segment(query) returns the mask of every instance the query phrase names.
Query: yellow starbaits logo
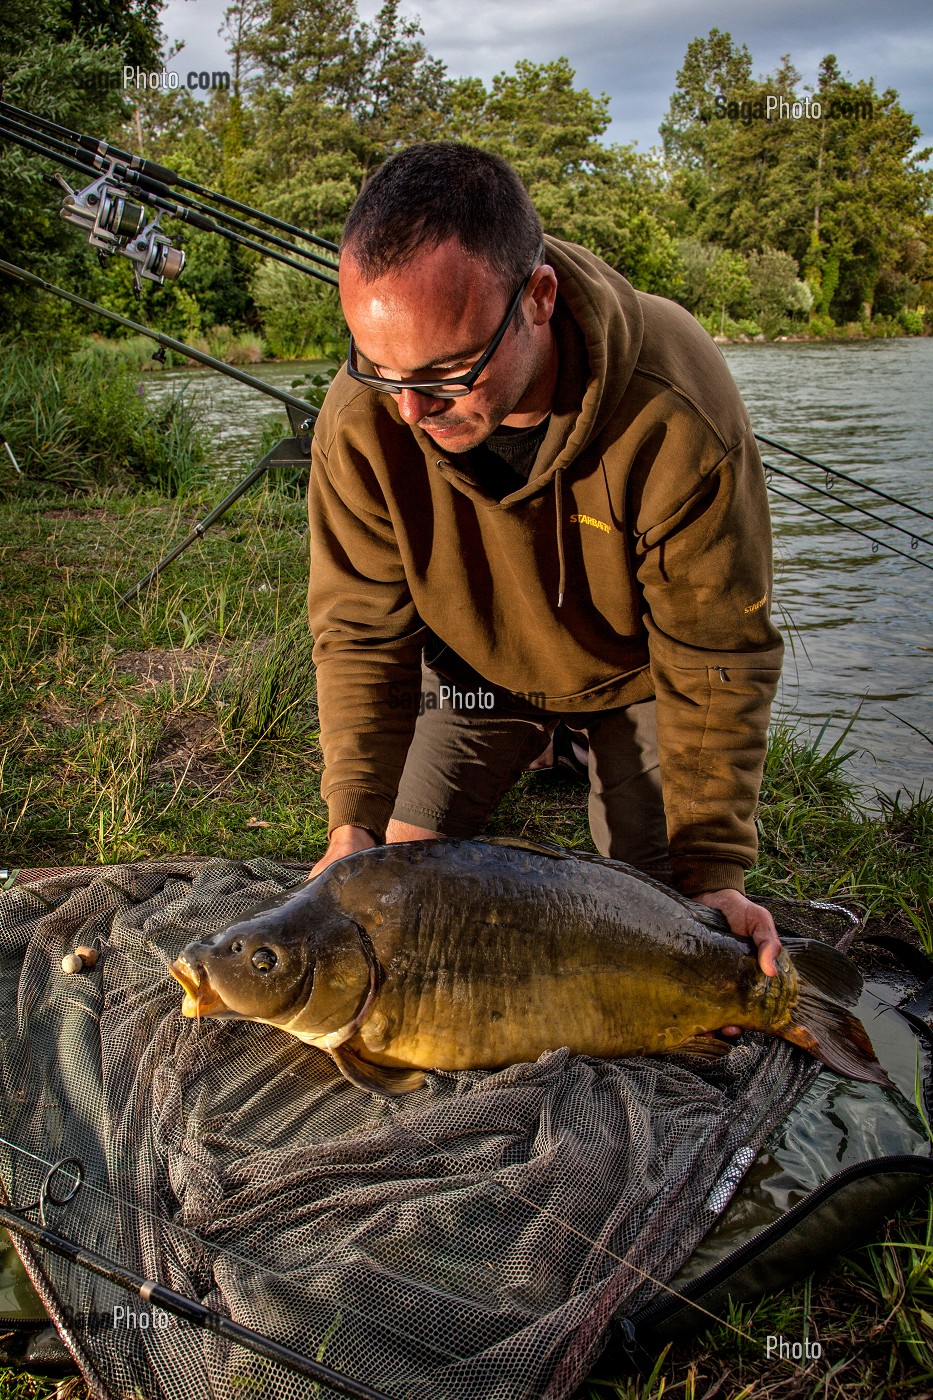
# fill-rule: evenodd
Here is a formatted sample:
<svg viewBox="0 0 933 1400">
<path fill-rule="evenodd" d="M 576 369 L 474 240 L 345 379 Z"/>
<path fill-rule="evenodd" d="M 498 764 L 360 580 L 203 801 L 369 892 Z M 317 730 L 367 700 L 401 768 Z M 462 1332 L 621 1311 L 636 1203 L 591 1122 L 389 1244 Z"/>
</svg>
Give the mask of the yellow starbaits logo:
<svg viewBox="0 0 933 1400">
<path fill-rule="evenodd" d="M 612 533 L 612 529 L 608 524 L 588 515 L 575 513 L 570 516 L 570 522 L 582 524 L 594 527 L 606 533 Z"/>
<path fill-rule="evenodd" d="M 755 603 L 749 605 L 744 608 L 744 613 L 747 614 L 755 613 L 766 605 L 767 599 L 767 593 Z"/>
</svg>

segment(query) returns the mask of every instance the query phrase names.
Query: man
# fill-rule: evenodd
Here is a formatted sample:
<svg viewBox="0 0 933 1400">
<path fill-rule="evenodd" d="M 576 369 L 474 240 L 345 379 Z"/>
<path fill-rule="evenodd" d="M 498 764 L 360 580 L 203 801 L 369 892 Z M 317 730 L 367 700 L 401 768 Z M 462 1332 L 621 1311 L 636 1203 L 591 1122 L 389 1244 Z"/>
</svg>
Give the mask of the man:
<svg viewBox="0 0 933 1400">
<path fill-rule="evenodd" d="M 780 946 L 770 915 L 743 896 L 743 873 L 756 857 L 754 815 L 783 644 L 769 620 L 771 576 L 769 518 L 762 468 L 744 408 L 718 350 L 690 315 L 671 302 L 639 292 L 584 248 L 547 238 L 517 174 L 499 157 L 453 143 L 422 143 L 389 160 L 369 181 L 349 214 L 341 252 L 340 296 L 351 335 L 348 362 L 333 381 L 315 429 L 309 499 L 311 542 L 309 617 L 314 638 L 331 839 L 315 874 L 333 860 L 378 842 L 478 834 L 502 793 L 541 748 L 561 717 L 590 740 L 590 827 L 599 850 L 669 877 L 684 892 L 724 912 L 734 933 L 754 938 L 767 973 Z"/>
</svg>

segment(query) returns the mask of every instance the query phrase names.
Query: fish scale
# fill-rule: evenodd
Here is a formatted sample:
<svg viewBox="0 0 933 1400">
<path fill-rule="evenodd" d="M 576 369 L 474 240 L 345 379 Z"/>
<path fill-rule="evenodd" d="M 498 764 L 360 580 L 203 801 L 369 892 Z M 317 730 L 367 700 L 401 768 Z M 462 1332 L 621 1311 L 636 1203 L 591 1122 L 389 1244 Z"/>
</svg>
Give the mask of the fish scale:
<svg viewBox="0 0 933 1400">
<path fill-rule="evenodd" d="M 497 1069 L 566 1046 L 573 1052 L 608 1058 L 672 1052 L 714 1056 L 731 1048 L 714 1035 L 725 1024 L 789 1039 L 843 1074 L 886 1083 L 862 1023 L 847 1010 L 860 986 L 859 975 L 845 955 L 809 939 L 786 940 L 774 979 L 761 972 L 753 945 L 728 933 L 721 916 L 619 862 L 516 842 L 440 840 L 377 846 L 336 861 L 308 884 L 267 901 L 226 929 L 186 947 L 171 969 L 186 990 L 183 1012 L 271 1023 L 330 1054 L 347 1079 L 374 1092 L 392 1094 L 418 1088 L 429 1070 Z"/>
</svg>

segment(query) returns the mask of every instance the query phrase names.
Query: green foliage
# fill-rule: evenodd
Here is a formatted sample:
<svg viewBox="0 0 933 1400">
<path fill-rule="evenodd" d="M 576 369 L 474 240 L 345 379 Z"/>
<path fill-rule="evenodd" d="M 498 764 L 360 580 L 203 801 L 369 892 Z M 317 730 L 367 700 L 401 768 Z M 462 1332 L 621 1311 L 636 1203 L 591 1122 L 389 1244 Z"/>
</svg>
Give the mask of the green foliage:
<svg viewBox="0 0 933 1400">
<path fill-rule="evenodd" d="M 723 333 L 727 311 L 740 313 L 748 307 L 751 291 L 751 285 L 745 260 L 739 255 L 722 250 L 708 268 L 705 285 L 707 298 L 720 310 L 720 333 Z"/>
<path fill-rule="evenodd" d="M 120 119 L 124 102 L 113 81 L 125 62 L 155 66 L 159 49 L 158 4 L 153 0 L 83 0 L 79 6 L 60 0 L 38 0 L 32 5 L 7 6 L 0 34 L 0 80 L 6 100 L 80 131 L 107 131 Z M 5 259 L 40 271 L 50 279 L 81 290 L 90 258 L 77 233 L 58 217 L 59 200 L 51 192 L 42 175 L 62 170 L 60 166 L 0 140 L 0 225 L 3 229 Z M 0 329 L 12 328 L 56 336 L 81 323 L 79 316 L 61 303 L 52 304 L 4 278 L 0 282 Z M 83 177 L 67 172 L 71 183 Z"/>
<path fill-rule="evenodd" d="M 924 319 L 922 313 L 917 310 L 903 309 L 898 314 L 897 320 L 905 334 L 918 336 L 924 333 Z"/>
<path fill-rule="evenodd" d="M 157 409 L 145 403 L 137 373 L 93 343 L 59 361 L 40 351 L 28 353 L 7 345 L 0 347 L 0 422 L 29 483 L 86 491 L 95 486 L 134 479 L 153 484 L 174 494 L 202 478 L 206 468 L 206 448 L 190 408 L 182 395 L 174 396 Z M 24 485 L 17 477 L 16 490 Z"/>
<path fill-rule="evenodd" d="M 506 156 L 524 180 L 549 232 L 591 248 L 640 288 L 679 300 L 715 330 L 750 324 L 770 336 L 810 321 L 811 334 L 832 332 L 836 322 L 863 326 L 859 334 L 920 333 L 933 286 L 932 174 L 916 144 L 918 129 L 893 92 L 842 73 L 833 54 L 824 57 L 815 89 L 807 90 L 788 55 L 774 73 L 756 78 L 748 48 L 717 28 L 689 43 L 662 128 L 663 152 L 603 143 L 610 119 L 609 99 L 579 86 L 567 58 L 520 62 L 487 84 L 474 76 L 452 80 L 425 48 L 420 24 L 387 0 L 372 20 L 360 22 L 356 0 L 235 0 L 224 16 L 232 85 L 199 102 L 186 90 L 135 93 L 132 107 L 103 81 L 127 59 L 156 54 L 156 0 L 92 0 L 72 11 L 63 0 L 39 0 L 32 11 L 19 11 L 0 41 L 0 71 L 14 100 L 78 129 L 93 131 L 196 180 L 337 241 L 347 212 L 368 174 L 397 149 L 418 139 L 462 139 Z M 201 342 L 225 334 L 263 339 L 275 355 L 338 354 L 345 334 L 335 296 L 312 280 L 208 233 L 186 229 L 187 266 L 180 281 L 144 291 L 143 314 L 170 333 Z M 77 231 L 62 223 L 42 174 L 47 163 L 0 144 L 0 213 L 7 256 L 136 319 L 129 266 L 118 257 L 102 272 Z M 36 327 L 59 338 L 87 325 L 79 314 L 6 282 L 0 286 L 0 326 Z M 763 117 L 764 98 L 821 103 L 822 118 Z"/>
<path fill-rule="evenodd" d="M 708 38 L 691 42 L 662 133 L 676 192 L 688 212 L 685 231 L 747 254 L 770 248 L 789 255 L 803 268 L 817 315 L 839 319 L 870 318 L 877 293 L 896 273 L 910 277 L 918 286 L 933 275 L 929 239 L 933 173 L 924 167 L 930 152 L 915 148 L 920 132 L 891 89 L 879 94 L 872 81 L 844 77 L 833 54 L 822 60 L 817 88 L 808 91 L 787 55 L 776 73 L 753 80 L 747 50 L 735 48 L 730 36 L 713 29 Z M 765 115 L 767 96 L 819 107 L 820 116 Z M 779 323 L 780 317 L 771 297 L 759 316 L 764 324 Z"/>
<path fill-rule="evenodd" d="M 748 299 L 754 316 L 767 336 L 774 335 L 790 316 L 809 313 L 813 305 L 813 296 L 809 286 L 798 278 L 796 261 L 788 254 L 766 247 L 761 253 L 751 252 L 746 259 L 749 287 Z"/>
<path fill-rule="evenodd" d="M 279 358 L 328 358 L 344 354 L 348 336 L 336 289 L 278 262 L 267 260 L 261 264 L 254 281 L 254 298 L 262 313 L 268 347 Z"/>
</svg>

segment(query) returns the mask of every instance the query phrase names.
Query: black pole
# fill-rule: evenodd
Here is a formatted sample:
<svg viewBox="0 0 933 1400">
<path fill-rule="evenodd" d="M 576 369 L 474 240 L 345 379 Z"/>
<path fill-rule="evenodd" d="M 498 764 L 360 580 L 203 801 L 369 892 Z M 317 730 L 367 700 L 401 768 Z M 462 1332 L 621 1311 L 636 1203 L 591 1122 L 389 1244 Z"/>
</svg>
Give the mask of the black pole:
<svg viewBox="0 0 933 1400">
<path fill-rule="evenodd" d="M 837 468 L 821 462 L 775 441 L 756 433 L 755 438 L 759 442 L 775 448 L 801 461 L 817 468 L 832 477 L 836 477 L 867 491 L 905 509 L 932 521 L 933 514 L 916 507 L 858 479 Z"/>
<path fill-rule="evenodd" d="M 121 173 L 118 168 L 112 175 L 112 184 L 126 192 L 135 192 L 137 198 L 181 221 L 208 233 L 212 233 L 249 248 L 304 273 L 334 286 L 338 285 L 337 279 L 313 266 L 308 266 L 255 239 L 226 228 L 194 207 L 186 207 L 164 197 L 171 192 L 164 186 L 164 194 L 153 192 L 153 181 L 143 179 L 132 172 Z M 36 154 L 55 161 L 81 173 L 87 178 L 95 176 L 95 170 L 86 163 L 42 145 L 32 139 L 10 129 L 0 116 L 0 136 Z M 316 254 L 299 249 L 301 257 L 336 272 L 334 264 Z M 261 237 L 267 237 L 261 230 L 253 230 Z M 42 137 L 46 141 L 52 138 Z"/>
<path fill-rule="evenodd" d="M 120 1264 L 25 1219 L 14 1211 L 0 1207 L 0 1224 L 22 1235 L 34 1245 L 44 1248 L 138 1295 L 142 1299 L 188 1321 L 225 1337 L 268 1359 L 279 1363 L 344 1395 L 364 1400 L 391 1400 L 387 1395 L 286 1347 L 263 1334 L 241 1325 L 181 1293 L 138 1275 Z"/>
<path fill-rule="evenodd" d="M 775 494 L 833 523 L 861 536 L 877 547 L 884 548 L 913 563 L 932 571 L 933 566 L 924 560 L 903 551 L 886 541 L 882 540 L 822 509 L 802 500 L 794 494 L 782 491 L 769 482 L 769 489 Z M 769 470 L 767 462 L 764 469 Z"/>
<path fill-rule="evenodd" d="M 857 512 L 908 537 L 915 544 L 921 543 L 933 547 L 933 541 L 915 531 L 906 528 L 882 516 L 855 502 L 845 498 L 800 476 L 779 467 L 772 463 L 763 463 L 767 471 L 776 473 L 809 491 L 813 491 L 838 503 L 846 508 Z"/>
<path fill-rule="evenodd" d="M 126 152 L 103 141 L 84 135 L 0 99 L 0 108 L 21 117 L 51 133 L 66 136 L 84 150 L 88 151 L 97 168 L 101 169 L 101 163 L 111 158 L 127 162 L 130 167 L 146 176 L 214 200 L 242 213 L 254 216 L 276 228 L 334 252 L 339 252 L 339 245 L 331 241 L 222 194 L 179 176 L 172 170 Z"/>
<path fill-rule="evenodd" d="M 316 420 L 318 410 L 305 401 L 194 348 L 61 288 L 17 266 L 0 259 L 0 271 L 87 310 L 94 312 L 185 356 L 243 383 L 297 411 L 307 423 Z"/>
<path fill-rule="evenodd" d="M 273 447 L 235 488 L 165 556 L 138 582 L 118 599 L 118 607 L 128 604 L 155 578 L 197 540 L 244 494 L 257 479 L 273 465 L 304 465 L 307 461 L 307 455 L 295 455 L 301 453 L 301 444 L 299 439 L 291 437 L 283 439 Z"/>
</svg>

